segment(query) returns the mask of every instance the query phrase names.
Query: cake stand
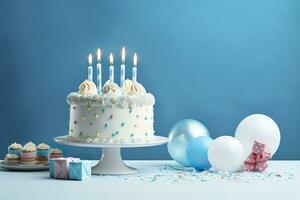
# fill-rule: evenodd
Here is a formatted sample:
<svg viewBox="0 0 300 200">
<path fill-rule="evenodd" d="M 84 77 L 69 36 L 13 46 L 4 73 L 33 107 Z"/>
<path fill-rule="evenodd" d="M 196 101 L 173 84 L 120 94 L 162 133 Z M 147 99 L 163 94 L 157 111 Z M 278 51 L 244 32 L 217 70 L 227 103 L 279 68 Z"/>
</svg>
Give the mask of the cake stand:
<svg viewBox="0 0 300 200">
<path fill-rule="evenodd" d="M 137 172 L 137 169 L 126 165 L 123 161 L 121 155 L 121 148 L 125 148 L 144 147 L 156 146 L 164 144 L 168 142 L 168 138 L 160 136 L 154 136 L 154 139 L 152 141 L 141 143 L 124 143 L 116 144 L 98 143 L 94 143 L 76 142 L 70 141 L 66 135 L 62 136 L 54 137 L 54 141 L 60 144 L 72 146 L 82 147 L 97 148 L 102 148 L 102 155 L 99 161 L 92 169 L 92 175 L 117 175 L 132 174 Z"/>
</svg>

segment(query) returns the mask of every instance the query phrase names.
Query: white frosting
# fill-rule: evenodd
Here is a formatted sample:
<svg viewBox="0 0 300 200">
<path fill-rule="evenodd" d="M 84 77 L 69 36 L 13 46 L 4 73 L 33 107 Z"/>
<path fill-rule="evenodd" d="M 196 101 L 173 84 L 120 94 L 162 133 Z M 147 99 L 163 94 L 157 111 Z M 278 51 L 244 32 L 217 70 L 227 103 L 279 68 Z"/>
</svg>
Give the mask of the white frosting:
<svg viewBox="0 0 300 200">
<path fill-rule="evenodd" d="M 111 80 L 108 80 L 104 85 L 102 89 L 102 93 L 105 95 L 121 95 L 121 91 L 120 87 L 115 83 L 109 81 Z"/>
<path fill-rule="evenodd" d="M 50 146 L 44 143 L 42 143 L 38 145 L 37 148 L 43 150 L 51 149 L 50 148 Z"/>
<path fill-rule="evenodd" d="M 74 92 L 69 94 L 66 101 L 70 104 L 69 138 L 68 139 L 76 142 L 97 143 L 131 143 L 152 141 L 154 134 L 153 121 L 153 106 L 155 102 L 154 96 L 146 91 L 144 87 L 140 83 L 129 80 L 125 80 L 125 87 L 124 94 L 116 83 L 111 82 L 108 80 L 104 85 L 102 89 L 102 96 L 95 93 L 88 95 L 79 91 L 79 93 Z"/>
<path fill-rule="evenodd" d="M 82 85 L 81 89 L 78 93 L 74 92 L 70 93 L 67 97 L 67 101 L 70 105 L 73 104 L 79 105 L 102 106 L 115 106 L 123 108 L 128 107 L 141 106 L 154 105 L 155 101 L 154 96 L 151 94 L 146 92 L 145 88 L 141 84 L 137 82 L 133 82 L 127 79 L 125 82 L 125 90 L 123 95 L 119 86 L 115 83 L 113 83 L 108 80 L 104 85 L 102 89 L 103 95 L 98 95 L 96 91 L 96 87 L 93 86 L 92 92 L 83 92 L 86 91 L 91 91 L 86 88 L 92 88 L 87 86 L 86 82 L 94 86 L 94 82 L 86 81 L 80 85 Z"/>
<path fill-rule="evenodd" d="M 4 158 L 9 159 L 17 159 L 20 157 L 18 155 L 14 154 L 6 154 L 6 157 Z"/>
<path fill-rule="evenodd" d="M 67 102 L 71 105 L 80 105 L 101 106 L 110 106 L 125 107 L 140 106 L 153 105 L 155 104 L 155 100 L 154 96 L 150 93 L 149 93 L 142 95 L 122 95 L 118 96 L 112 95 L 100 95 L 102 96 L 96 95 L 90 96 L 82 95 L 78 93 L 74 92 L 71 92 L 67 97 Z"/>
<path fill-rule="evenodd" d="M 30 142 L 28 142 L 28 143 L 24 145 L 23 150 L 24 151 L 36 151 L 36 145 L 34 143 Z"/>
<path fill-rule="evenodd" d="M 17 149 L 22 149 L 22 145 L 15 142 L 16 143 L 11 144 L 8 148 Z"/>
<path fill-rule="evenodd" d="M 133 81 L 129 79 L 126 79 L 125 82 L 125 94 L 129 94 L 127 93 L 129 92 L 132 85 Z"/>
<path fill-rule="evenodd" d="M 95 83 L 87 80 L 86 80 L 80 84 L 78 93 L 81 94 L 88 95 L 92 95 L 97 94 L 97 89 L 95 84 L 93 84 Z"/>
<path fill-rule="evenodd" d="M 86 140 L 87 143 L 133 143 L 142 141 L 144 142 L 152 140 L 154 133 L 153 122 L 154 124 L 153 115 L 153 106 L 151 105 L 144 106 L 126 107 L 123 108 L 115 106 L 100 106 L 78 105 L 71 105 L 69 127 L 69 140 L 75 141 Z"/>
<path fill-rule="evenodd" d="M 125 82 L 125 94 L 130 95 L 144 95 L 146 94 L 146 90 L 145 89 L 140 83 L 131 81 L 132 80 L 127 79 Z"/>
<path fill-rule="evenodd" d="M 50 151 L 50 153 L 57 154 L 59 154 L 63 152 L 59 149 L 57 148 L 52 148 Z"/>
<path fill-rule="evenodd" d="M 145 89 L 141 84 L 137 82 L 133 82 L 133 83 L 129 89 L 127 93 L 129 95 L 144 95 L 146 94 L 146 90 Z"/>
</svg>

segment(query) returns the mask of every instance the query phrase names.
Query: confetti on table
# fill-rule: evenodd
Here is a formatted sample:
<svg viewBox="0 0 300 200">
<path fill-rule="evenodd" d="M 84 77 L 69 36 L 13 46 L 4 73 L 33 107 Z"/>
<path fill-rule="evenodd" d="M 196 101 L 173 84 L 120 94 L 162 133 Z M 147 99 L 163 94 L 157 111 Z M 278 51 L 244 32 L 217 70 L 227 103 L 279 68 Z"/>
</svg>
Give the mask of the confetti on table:
<svg viewBox="0 0 300 200">
<path fill-rule="evenodd" d="M 166 183 L 166 181 L 170 183 L 174 183 L 174 182 L 178 183 L 193 182 L 201 182 L 220 181 L 228 183 L 251 183 L 259 181 L 272 182 L 277 182 L 288 181 L 294 178 L 294 174 L 288 171 L 276 172 L 268 171 L 260 173 L 258 172 L 238 172 L 232 173 L 226 172 L 202 171 L 197 171 L 192 168 L 187 167 L 183 167 L 176 165 L 165 164 L 157 169 L 155 173 L 151 174 L 140 174 L 136 176 L 118 176 L 117 178 L 125 181 L 134 182 L 139 181 L 153 183 L 158 182 Z"/>
</svg>

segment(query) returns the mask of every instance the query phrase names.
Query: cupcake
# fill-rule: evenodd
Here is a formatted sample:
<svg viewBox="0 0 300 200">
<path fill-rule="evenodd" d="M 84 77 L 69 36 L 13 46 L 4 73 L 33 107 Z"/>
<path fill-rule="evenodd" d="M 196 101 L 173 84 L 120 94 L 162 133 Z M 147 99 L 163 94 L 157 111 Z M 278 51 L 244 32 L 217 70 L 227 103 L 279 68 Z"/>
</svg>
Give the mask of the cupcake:
<svg viewBox="0 0 300 200">
<path fill-rule="evenodd" d="M 20 156 L 16 154 L 6 154 L 5 161 L 9 164 L 15 164 L 19 163 Z"/>
<path fill-rule="evenodd" d="M 26 144 L 25 144 L 22 150 L 21 155 L 21 160 L 22 164 L 34 164 L 36 156 L 36 145 L 34 143 L 30 142 Z"/>
<path fill-rule="evenodd" d="M 37 154 L 36 160 L 40 162 L 46 162 L 47 164 L 50 150 L 50 146 L 44 143 L 42 143 L 37 146 L 37 151 L 36 156 Z"/>
<path fill-rule="evenodd" d="M 22 149 L 22 145 L 15 142 L 16 143 L 12 143 L 9 147 L 8 145 L 8 154 L 14 154 L 20 156 Z"/>
<path fill-rule="evenodd" d="M 50 156 L 48 157 L 53 158 L 59 158 L 63 157 L 63 153 L 60 149 L 56 148 L 52 148 L 50 151 Z"/>
</svg>

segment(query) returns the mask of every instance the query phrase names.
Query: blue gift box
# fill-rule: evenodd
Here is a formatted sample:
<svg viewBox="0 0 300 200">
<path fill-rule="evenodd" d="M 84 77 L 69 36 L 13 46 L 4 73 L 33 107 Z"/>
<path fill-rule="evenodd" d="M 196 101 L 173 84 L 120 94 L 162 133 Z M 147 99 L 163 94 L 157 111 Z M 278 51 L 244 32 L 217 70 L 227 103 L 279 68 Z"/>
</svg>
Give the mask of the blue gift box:
<svg viewBox="0 0 300 200">
<path fill-rule="evenodd" d="M 84 180 L 88 179 L 91 175 L 91 165 L 90 161 L 82 160 L 78 160 L 80 161 L 71 161 L 69 164 L 69 175 L 70 179 L 77 180 Z"/>
</svg>

